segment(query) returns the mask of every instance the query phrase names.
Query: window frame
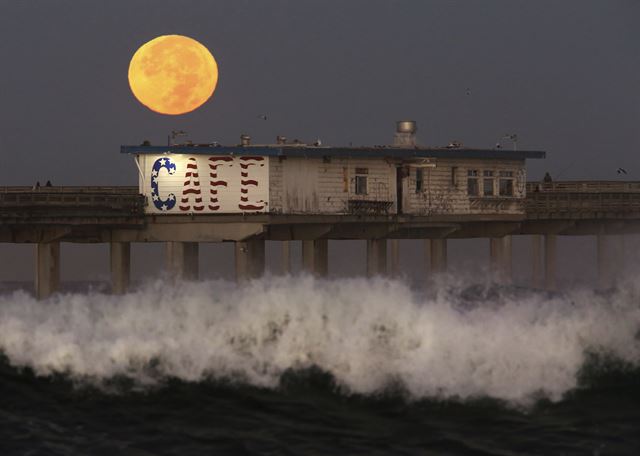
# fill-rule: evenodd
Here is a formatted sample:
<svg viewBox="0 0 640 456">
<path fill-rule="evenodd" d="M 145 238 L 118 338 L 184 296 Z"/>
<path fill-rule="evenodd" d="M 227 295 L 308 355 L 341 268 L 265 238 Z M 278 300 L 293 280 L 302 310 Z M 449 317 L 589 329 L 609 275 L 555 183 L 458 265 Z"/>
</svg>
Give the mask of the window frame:
<svg viewBox="0 0 640 456">
<path fill-rule="evenodd" d="M 354 190 L 355 195 L 368 195 L 368 175 L 364 174 L 357 174 L 354 179 L 355 191 Z"/>
<path fill-rule="evenodd" d="M 491 197 L 495 197 L 495 179 L 493 170 L 483 170 L 482 176 L 482 190 L 483 196 Z M 490 192 L 487 192 L 487 188 L 490 188 Z"/>
<path fill-rule="evenodd" d="M 415 193 L 420 193 L 424 192 L 424 173 L 422 168 L 416 168 L 415 189 Z"/>
<path fill-rule="evenodd" d="M 467 195 L 472 197 L 476 197 L 480 196 L 479 180 L 478 178 L 479 174 L 477 169 L 467 169 Z"/>
</svg>

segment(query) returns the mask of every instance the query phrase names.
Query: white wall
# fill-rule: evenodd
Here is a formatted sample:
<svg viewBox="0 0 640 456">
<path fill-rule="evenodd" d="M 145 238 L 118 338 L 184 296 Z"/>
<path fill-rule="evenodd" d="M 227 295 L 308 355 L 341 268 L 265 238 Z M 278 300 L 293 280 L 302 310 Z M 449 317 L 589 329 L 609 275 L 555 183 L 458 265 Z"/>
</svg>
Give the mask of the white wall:
<svg viewBox="0 0 640 456">
<path fill-rule="evenodd" d="M 218 156 L 175 154 L 165 155 L 140 155 L 138 159 L 142 174 L 140 178 L 140 188 L 148 200 L 146 213 L 167 213 L 174 214 L 267 212 L 269 208 L 269 157 L 245 156 Z"/>
</svg>

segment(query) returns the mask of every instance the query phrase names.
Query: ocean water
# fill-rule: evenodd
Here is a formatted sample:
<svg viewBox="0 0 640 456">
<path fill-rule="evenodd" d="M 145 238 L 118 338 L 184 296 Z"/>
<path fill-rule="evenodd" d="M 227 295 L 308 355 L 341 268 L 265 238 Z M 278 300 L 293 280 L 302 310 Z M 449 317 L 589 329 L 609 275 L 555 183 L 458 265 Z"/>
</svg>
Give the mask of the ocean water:
<svg viewBox="0 0 640 456">
<path fill-rule="evenodd" d="M 40 302 L 24 291 L 5 288 L 0 295 L 0 455 L 102 455 L 302 454 L 637 455 L 640 451 L 640 285 L 630 281 L 604 294 L 581 288 L 553 295 L 519 288 L 503 288 L 448 278 L 420 293 L 402 282 L 382 279 L 315 280 L 309 277 L 270 277 L 240 287 L 222 280 L 170 285 L 160 281 L 147 283 L 125 296 L 110 296 L 91 286 Z"/>
</svg>

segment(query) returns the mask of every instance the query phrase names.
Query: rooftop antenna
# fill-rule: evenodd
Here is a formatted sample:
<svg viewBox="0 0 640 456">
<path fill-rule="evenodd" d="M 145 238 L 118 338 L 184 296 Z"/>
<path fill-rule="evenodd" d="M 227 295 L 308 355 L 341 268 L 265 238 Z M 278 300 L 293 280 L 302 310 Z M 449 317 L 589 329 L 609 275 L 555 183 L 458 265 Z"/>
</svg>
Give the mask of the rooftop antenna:
<svg viewBox="0 0 640 456">
<path fill-rule="evenodd" d="M 183 130 L 172 130 L 170 135 L 168 135 L 168 146 L 170 146 L 174 145 L 174 142 L 177 137 L 182 136 L 187 136 L 187 132 Z"/>
<path fill-rule="evenodd" d="M 517 152 L 517 147 L 518 135 L 516 134 L 506 134 L 499 138 L 496 144 L 496 148 L 501 148 L 501 141 L 507 139 L 512 141 L 513 143 L 513 150 Z"/>
</svg>

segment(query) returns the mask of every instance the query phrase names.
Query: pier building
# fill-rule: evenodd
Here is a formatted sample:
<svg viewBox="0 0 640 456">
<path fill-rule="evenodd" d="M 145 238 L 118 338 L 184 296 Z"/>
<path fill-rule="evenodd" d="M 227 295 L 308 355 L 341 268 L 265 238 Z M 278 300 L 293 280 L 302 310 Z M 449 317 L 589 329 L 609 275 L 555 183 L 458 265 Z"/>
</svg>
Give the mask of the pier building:
<svg viewBox="0 0 640 456">
<path fill-rule="evenodd" d="M 122 152 L 134 155 L 139 171 L 139 191 L 145 198 L 145 212 L 149 214 L 223 214 L 244 213 L 335 215 L 392 215 L 441 216 L 475 215 L 480 216 L 523 215 L 526 190 L 525 159 L 544 158 L 544 152 L 467 148 L 458 143 L 451 143 L 448 147 L 430 148 L 417 146 L 415 138 L 416 127 L 413 121 L 402 121 L 397 123 L 394 145 L 371 147 L 334 147 L 288 141 L 279 135 L 274 145 L 251 145 L 249 136 L 243 135 L 239 145 L 228 147 L 218 145 L 144 146 L 122 146 Z"/>
</svg>

